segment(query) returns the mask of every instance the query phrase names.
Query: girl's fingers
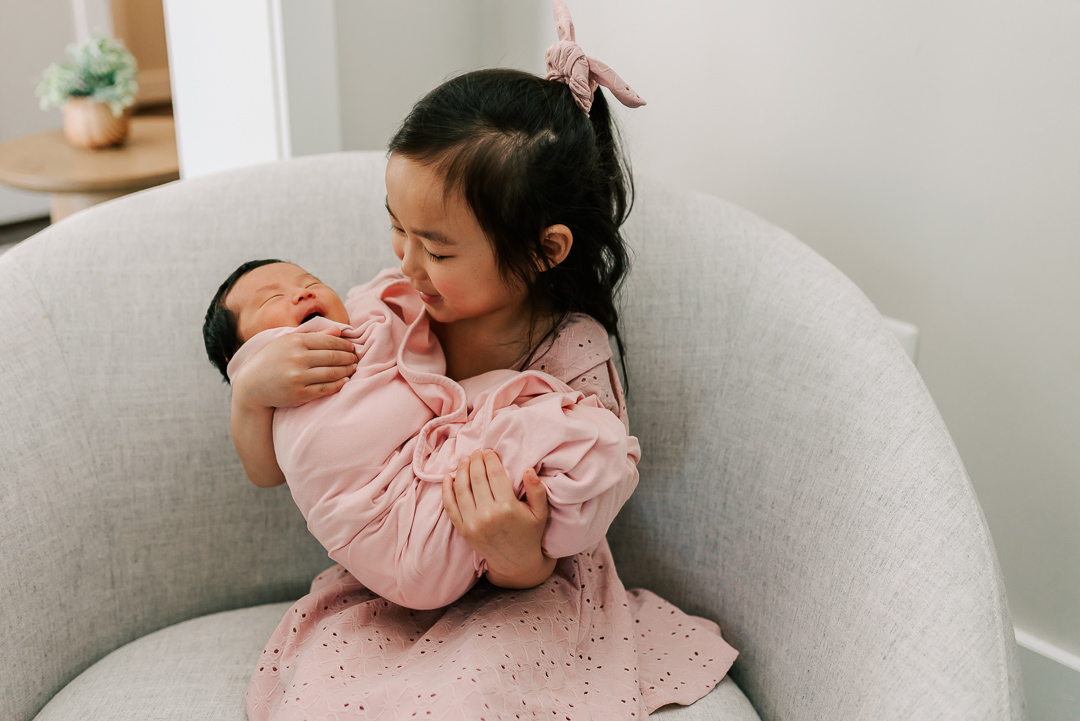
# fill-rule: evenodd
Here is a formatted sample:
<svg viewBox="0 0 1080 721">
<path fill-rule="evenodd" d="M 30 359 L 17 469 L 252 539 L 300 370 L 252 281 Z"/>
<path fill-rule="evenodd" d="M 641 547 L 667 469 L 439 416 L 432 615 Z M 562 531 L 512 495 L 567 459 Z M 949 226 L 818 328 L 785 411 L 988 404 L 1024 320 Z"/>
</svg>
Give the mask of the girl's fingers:
<svg viewBox="0 0 1080 721">
<path fill-rule="evenodd" d="M 305 359 L 313 366 L 318 365 L 345 365 L 356 362 L 357 358 L 354 345 L 350 340 L 326 333 L 321 332 L 317 333 L 302 333 L 298 334 Z"/>
<path fill-rule="evenodd" d="M 450 474 L 445 474 L 442 485 L 442 496 L 445 510 L 454 527 L 460 531 L 462 523 L 461 513 L 455 496 L 453 476 Z"/>
<path fill-rule="evenodd" d="M 337 367 L 355 365 L 358 361 L 357 356 L 354 351 L 334 350 L 324 350 L 316 349 L 307 351 L 305 357 L 310 367 Z"/>
<path fill-rule="evenodd" d="M 464 456 L 459 462 L 457 473 L 453 481 L 453 489 L 457 507 L 459 508 L 462 515 L 470 515 L 475 513 L 475 502 L 471 483 L 470 468 L 470 459 Z"/>
<path fill-rule="evenodd" d="M 303 380 L 304 384 L 309 386 L 335 383 L 342 379 L 350 377 L 355 371 L 356 367 L 355 363 L 351 365 L 321 366 L 312 368 L 303 373 Z"/>
<path fill-rule="evenodd" d="M 340 330 L 335 328 L 333 333 L 328 331 L 312 333 L 304 333 L 298 334 L 302 339 L 303 346 L 309 350 L 328 350 L 346 352 L 355 355 L 353 342 L 348 339 L 339 337 Z"/>
<path fill-rule="evenodd" d="M 475 451 L 470 458 L 469 472 L 472 494 L 477 506 L 493 504 L 492 492 L 489 483 L 486 461 L 484 454 L 479 451 Z"/>
<path fill-rule="evenodd" d="M 549 511 L 545 486 L 534 469 L 529 468 L 524 474 L 523 483 L 525 490 L 525 501 L 538 522 L 546 522 Z"/>
<path fill-rule="evenodd" d="M 495 503 L 507 503 L 518 500 L 514 492 L 513 484 L 507 474 L 499 456 L 492 450 L 485 450 L 482 455 L 486 473 L 487 486 Z"/>
<path fill-rule="evenodd" d="M 319 398 L 334 394 L 341 390 L 348 379 L 347 376 L 335 381 L 308 385 L 305 389 L 307 398 L 302 402 L 307 402 Z"/>
</svg>

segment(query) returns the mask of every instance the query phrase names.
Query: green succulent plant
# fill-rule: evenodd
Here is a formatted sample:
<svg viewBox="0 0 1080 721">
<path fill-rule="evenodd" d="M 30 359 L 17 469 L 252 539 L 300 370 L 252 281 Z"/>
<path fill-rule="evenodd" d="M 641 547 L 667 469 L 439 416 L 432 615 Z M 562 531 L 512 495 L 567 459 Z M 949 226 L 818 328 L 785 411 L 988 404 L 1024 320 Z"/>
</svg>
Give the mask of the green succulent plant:
<svg viewBox="0 0 1080 721">
<path fill-rule="evenodd" d="M 69 97 L 89 97 L 95 101 L 107 104 L 115 116 L 122 114 L 125 108 L 133 104 L 138 87 L 136 80 L 138 72 L 136 60 L 121 42 L 101 35 L 95 35 L 84 43 L 68 45 L 67 52 L 74 62 L 70 64 L 55 63 L 47 68 L 36 91 L 42 109 L 64 106 Z"/>
</svg>

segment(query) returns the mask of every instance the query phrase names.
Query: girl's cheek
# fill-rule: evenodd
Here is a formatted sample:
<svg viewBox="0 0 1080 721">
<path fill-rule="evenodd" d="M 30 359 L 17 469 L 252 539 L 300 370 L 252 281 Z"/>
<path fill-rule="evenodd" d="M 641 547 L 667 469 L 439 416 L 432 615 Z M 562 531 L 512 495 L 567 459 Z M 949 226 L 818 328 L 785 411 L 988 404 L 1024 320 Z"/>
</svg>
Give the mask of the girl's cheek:
<svg viewBox="0 0 1080 721">
<path fill-rule="evenodd" d="M 398 233 L 392 231 L 392 247 L 396 257 L 400 260 L 404 260 L 404 239 L 400 237 Z"/>
<path fill-rule="evenodd" d="M 430 281 L 434 287 L 441 296 L 457 299 L 463 297 L 459 285 L 453 277 L 447 277 L 439 271 L 437 267 L 429 269 L 429 277 Z"/>
</svg>

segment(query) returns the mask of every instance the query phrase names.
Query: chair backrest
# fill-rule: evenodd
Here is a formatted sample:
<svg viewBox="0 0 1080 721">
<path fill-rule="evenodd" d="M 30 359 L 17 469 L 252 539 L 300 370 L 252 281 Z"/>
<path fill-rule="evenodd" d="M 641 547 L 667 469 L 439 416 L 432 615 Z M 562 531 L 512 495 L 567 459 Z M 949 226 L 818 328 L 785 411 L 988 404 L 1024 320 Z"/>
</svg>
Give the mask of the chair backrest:
<svg viewBox="0 0 1080 721">
<path fill-rule="evenodd" d="M 741 653 L 735 676 L 765 718 L 933 718 L 922 710 L 971 708 L 970 718 L 1017 718 L 1018 691 L 1011 628 L 992 545 L 962 466 L 926 390 L 868 301 L 840 274 L 795 240 L 740 209 L 701 195 L 643 182 L 628 233 L 638 256 L 625 302 L 632 427 L 645 448 L 641 486 L 610 535 L 626 584 L 649 586 L 685 608 L 717 619 Z M 0 717 L 27 718 L 76 674 L 117 646 L 166 625 L 214 611 L 297 597 L 330 561 L 308 533 L 285 488 L 261 491 L 247 483 L 228 436 L 228 389 L 204 356 L 199 328 L 217 284 L 243 260 L 279 256 L 309 268 L 341 292 L 393 263 L 384 209 L 381 153 L 355 153 L 307 158 L 173 184 L 84 210 L 0 257 L 0 529 L 0 687 Z"/>
<path fill-rule="evenodd" d="M 709 196 L 642 181 L 628 233 L 637 257 L 625 304 L 631 423 L 642 444 L 641 484 L 608 535 L 624 582 L 658 590 L 683 608 L 718 620 L 741 655 L 732 674 L 765 719 L 1018 719 L 1024 714 L 1014 637 L 996 556 L 981 509 L 942 420 L 918 373 L 873 306 L 851 281 L 795 238 L 738 207 Z"/>
<path fill-rule="evenodd" d="M 201 324 L 214 290 L 237 265 L 252 258 L 281 257 L 306 266 L 341 290 L 393 263 L 383 202 L 382 155 L 373 154 L 312 159 L 172 184 L 113 201 L 69 217 L 0 257 L 0 472 L 0 615 L 1 718 L 28 718 L 74 675 L 118 646 L 161 627 L 210 612 L 301 596 L 316 573 L 332 564 L 309 533 L 286 488 L 259 490 L 247 481 L 231 444 L 228 426 L 229 390 L 202 350 Z"/>
</svg>

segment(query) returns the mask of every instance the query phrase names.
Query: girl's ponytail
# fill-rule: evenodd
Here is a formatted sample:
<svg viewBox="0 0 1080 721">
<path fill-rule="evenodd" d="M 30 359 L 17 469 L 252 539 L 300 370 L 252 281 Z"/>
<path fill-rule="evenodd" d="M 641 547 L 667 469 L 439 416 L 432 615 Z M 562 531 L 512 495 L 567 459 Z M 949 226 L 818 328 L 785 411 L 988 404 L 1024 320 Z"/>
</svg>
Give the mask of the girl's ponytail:
<svg viewBox="0 0 1080 721">
<path fill-rule="evenodd" d="M 624 223 L 632 208 L 634 191 L 629 161 L 623 153 L 621 140 L 608 103 L 604 94 L 597 88 L 589 117 L 596 136 L 599 166 L 604 175 L 610 179 L 613 208 L 613 216 L 619 227 Z"/>
<path fill-rule="evenodd" d="M 547 78 L 509 69 L 480 70 L 452 78 L 418 101 L 388 145 L 390 152 L 436 167 L 444 176 L 447 192 L 460 192 L 493 246 L 504 282 L 528 289 L 531 319 L 529 337 L 534 339 L 537 319 L 557 318 L 552 331 L 571 313 L 585 313 L 603 325 L 618 347 L 625 377 L 624 346 L 619 328 L 616 298 L 629 267 L 628 253 L 620 231 L 633 203 L 633 181 L 607 100 L 598 86 L 606 87 L 621 103 L 635 108 L 645 102 L 606 65 L 586 56 L 573 40 L 573 26 L 562 0 L 553 0 L 560 40 L 547 51 Z M 561 263 L 537 273 L 538 261 L 544 258 L 543 232 L 555 224 L 567 225 L 574 238 L 569 252 Z M 526 361 L 527 367 L 545 341 L 541 338 Z"/>
</svg>

